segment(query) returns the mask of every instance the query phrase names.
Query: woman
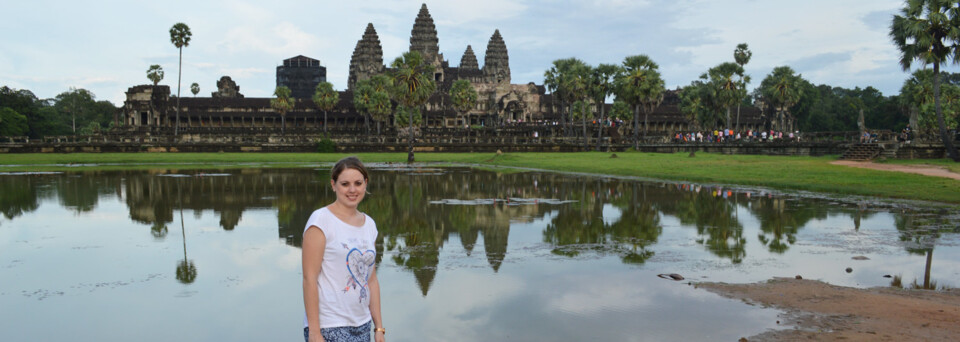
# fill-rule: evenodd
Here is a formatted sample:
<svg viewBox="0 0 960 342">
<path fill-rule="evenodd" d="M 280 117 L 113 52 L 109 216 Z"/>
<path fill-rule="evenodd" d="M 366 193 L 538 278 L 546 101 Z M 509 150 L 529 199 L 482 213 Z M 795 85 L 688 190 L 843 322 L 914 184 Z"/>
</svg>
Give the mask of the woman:
<svg viewBox="0 0 960 342">
<path fill-rule="evenodd" d="M 307 222 L 303 236 L 302 255 L 305 316 L 304 321 L 304 337 L 307 342 L 324 341 L 334 342 L 343 341 L 370 341 L 371 324 L 374 326 L 375 342 L 385 342 L 385 330 L 382 323 L 380 305 L 380 290 L 375 268 L 376 253 L 375 244 L 378 233 L 373 219 L 357 210 L 358 204 L 363 200 L 369 180 L 367 171 L 357 157 L 347 157 L 337 162 L 331 170 L 331 186 L 336 194 L 336 200 L 331 204 L 313 212 Z"/>
</svg>

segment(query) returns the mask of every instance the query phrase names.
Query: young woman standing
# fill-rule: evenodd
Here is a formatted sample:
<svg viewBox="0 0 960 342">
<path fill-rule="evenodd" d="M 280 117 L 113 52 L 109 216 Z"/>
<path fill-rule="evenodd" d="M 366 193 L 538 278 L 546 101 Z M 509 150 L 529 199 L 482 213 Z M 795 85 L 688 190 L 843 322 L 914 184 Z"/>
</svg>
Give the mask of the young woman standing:
<svg viewBox="0 0 960 342">
<path fill-rule="evenodd" d="M 305 309 L 304 334 L 306 342 L 325 341 L 331 342 L 350 341 L 369 342 L 372 327 L 376 342 L 385 342 L 385 331 L 383 327 L 380 306 L 380 289 L 375 267 L 376 253 L 375 242 L 378 234 L 374 220 L 357 209 L 358 204 L 363 200 L 369 180 L 367 170 L 357 157 L 347 157 L 337 162 L 331 170 L 331 185 L 337 197 L 334 202 L 313 212 L 308 220 L 303 234 L 302 255 L 304 304 Z"/>
</svg>

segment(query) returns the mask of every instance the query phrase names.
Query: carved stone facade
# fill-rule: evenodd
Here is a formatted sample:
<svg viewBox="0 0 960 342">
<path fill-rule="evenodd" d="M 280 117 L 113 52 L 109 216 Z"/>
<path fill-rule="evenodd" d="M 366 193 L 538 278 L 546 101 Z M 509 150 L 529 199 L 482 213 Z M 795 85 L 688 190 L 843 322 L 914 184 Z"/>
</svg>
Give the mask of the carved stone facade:
<svg viewBox="0 0 960 342">
<path fill-rule="evenodd" d="M 245 96 L 239 92 L 239 86 L 234 82 L 230 76 L 222 76 L 217 82 L 218 91 L 211 94 L 211 97 L 216 98 L 242 98 Z"/>
<path fill-rule="evenodd" d="M 485 61 L 483 69 L 485 79 L 487 83 L 510 84 L 510 76 L 509 59 L 506 46 L 499 30 L 495 30 L 488 43 L 485 55 Z"/>
<path fill-rule="evenodd" d="M 472 49 L 471 45 L 468 45 L 463 55 L 459 66 L 460 70 L 480 70 L 479 65 L 476 57 Z"/>
</svg>

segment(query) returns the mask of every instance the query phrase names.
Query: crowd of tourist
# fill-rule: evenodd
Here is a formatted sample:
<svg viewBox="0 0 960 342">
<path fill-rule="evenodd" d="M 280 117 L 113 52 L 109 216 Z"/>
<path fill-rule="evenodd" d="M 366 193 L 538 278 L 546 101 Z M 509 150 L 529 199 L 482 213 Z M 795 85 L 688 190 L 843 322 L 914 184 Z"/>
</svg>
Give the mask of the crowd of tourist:
<svg viewBox="0 0 960 342">
<path fill-rule="evenodd" d="M 735 131 L 731 129 L 719 129 L 711 131 L 681 132 L 674 133 L 673 140 L 674 143 L 721 143 L 744 142 L 798 142 L 802 139 L 799 131 L 790 132 L 786 132 L 771 130 L 755 130 L 749 129 L 745 131 Z"/>
</svg>

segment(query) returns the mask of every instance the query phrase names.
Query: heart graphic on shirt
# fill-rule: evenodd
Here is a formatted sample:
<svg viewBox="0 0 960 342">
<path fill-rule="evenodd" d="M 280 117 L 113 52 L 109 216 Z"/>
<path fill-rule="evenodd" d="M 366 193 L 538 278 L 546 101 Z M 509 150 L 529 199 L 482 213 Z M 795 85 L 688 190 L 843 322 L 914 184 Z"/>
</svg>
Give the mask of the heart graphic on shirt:
<svg viewBox="0 0 960 342">
<path fill-rule="evenodd" d="M 368 250 L 363 252 L 356 248 L 353 248 L 348 252 L 346 260 L 347 262 L 348 270 L 356 283 L 366 288 L 370 273 L 375 261 L 376 252 L 372 250 Z"/>
</svg>

